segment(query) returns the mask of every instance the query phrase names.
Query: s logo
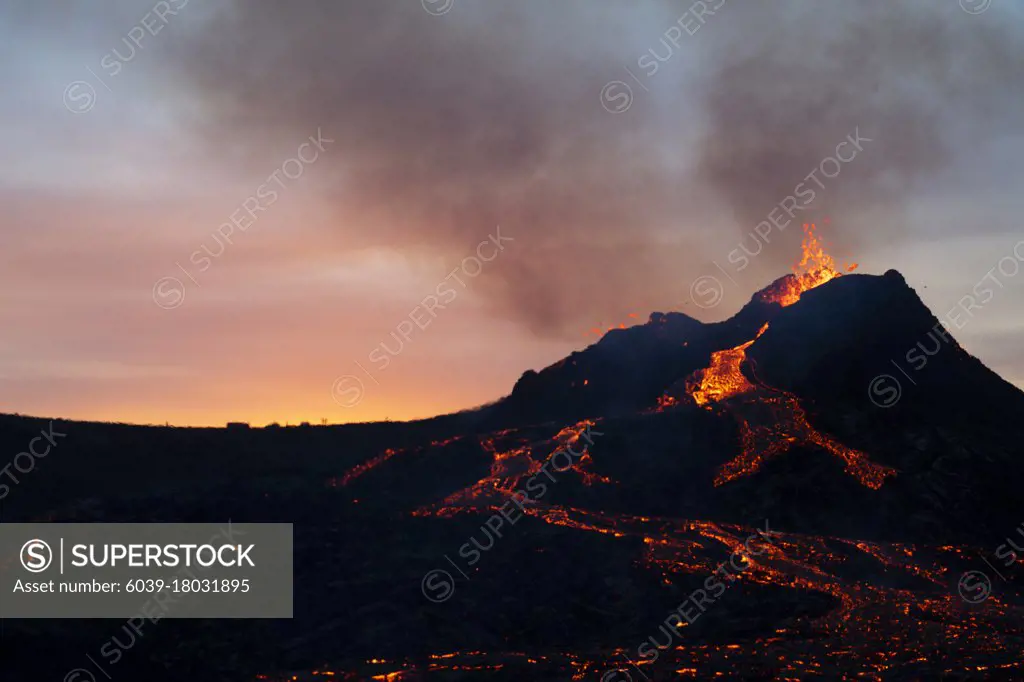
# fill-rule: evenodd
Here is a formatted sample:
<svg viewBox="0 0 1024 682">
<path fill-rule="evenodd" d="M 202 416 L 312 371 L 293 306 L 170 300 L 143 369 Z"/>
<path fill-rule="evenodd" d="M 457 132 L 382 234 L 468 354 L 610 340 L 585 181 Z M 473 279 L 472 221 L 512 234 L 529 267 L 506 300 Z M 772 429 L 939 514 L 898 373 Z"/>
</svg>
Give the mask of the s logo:
<svg viewBox="0 0 1024 682">
<path fill-rule="evenodd" d="M 20 554 L 21 563 L 26 570 L 32 573 L 39 573 L 46 570 L 52 563 L 53 554 L 49 545 L 45 542 L 39 539 L 34 539 L 25 543 L 21 549 Z"/>
</svg>

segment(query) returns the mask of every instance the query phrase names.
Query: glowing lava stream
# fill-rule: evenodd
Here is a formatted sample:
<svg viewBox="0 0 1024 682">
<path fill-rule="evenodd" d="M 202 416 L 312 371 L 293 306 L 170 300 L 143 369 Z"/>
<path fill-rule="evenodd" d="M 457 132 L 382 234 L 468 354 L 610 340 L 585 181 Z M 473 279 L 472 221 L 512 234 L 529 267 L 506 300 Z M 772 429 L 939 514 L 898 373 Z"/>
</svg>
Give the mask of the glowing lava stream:
<svg viewBox="0 0 1024 682">
<path fill-rule="evenodd" d="M 850 448 L 813 428 L 795 396 L 759 382 L 755 386 L 742 372 L 747 350 L 770 326 L 766 323 L 752 340 L 733 348 L 713 353 L 708 367 L 695 373 L 686 383 L 686 391 L 698 405 L 712 409 L 712 404 L 734 399 L 726 406 L 739 421 L 743 453 L 721 467 L 715 479 L 716 486 L 758 471 L 767 460 L 788 450 L 795 444 L 815 444 L 842 460 L 847 472 L 868 488 L 879 489 L 887 477 L 895 475 L 895 469 L 872 463 L 865 454 Z M 803 257 L 796 267 L 794 276 L 781 280 L 772 288 L 762 293 L 762 300 L 787 306 L 797 302 L 804 292 L 840 276 L 831 257 L 826 254 L 814 232 L 814 224 L 804 226 Z M 757 416 L 759 425 L 751 425 Z"/>
<path fill-rule="evenodd" d="M 728 551 L 742 556 L 743 569 L 730 576 L 747 584 L 745 595 L 761 594 L 778 607 L 768 592 L 754 592 L 755 586 L 777 587 L 801 593 L 816 592 L 835 598 L 834 607 L 780 620 L 774 631 L 716 641 L 699 637 L 660 652 L 660 669 L 682 668 L 701 678 L 745 679 L 744 671 L 774 669 L 774 679 L 809 679 L 843 671 L 845 679 L 890 680 L 893 672 L 905 672 L 899 679 L 921 679 L 920 663 L 941 657 L 936 667 L 965 680 L 963 671 L 1008 670 L 1002 679 L 1020 679 L 1020 661 L 1006 661 L 1003 652 L 1016 650 L 1017 637 L 1004 634 L 1009 627 L 1015 633 L 1021 621 L 1021 609 L 992 595 L 982 603 L 965 605 L 963 597 L 950 587 L 966 561 L 979 561 L 973 554 L 955 546 L 921 547 L 899 543 L 870 542 L 765 529 L 771 541 L 759 544 L 762 554 L 748 557 L 743 542 L 756 529 L 729 523 L 616 514 L 566 507 L 548 507 L 541 503 L 526 512 L 550 524 L 644 541 L 642 565 L 657 572 L 667 587 L 685 584 L 686 576 L 706 577 L 721 567 Z M 350 673 L 321 669 L 309 675 L 258 676 L 276 682 L 314 682 L 318 679 L 408 681 L 424 679 L 484 679 L 500 670 L 514 671 L 518 679 L 555 679 L 592 680 L 622 663 L 623 656 L 635 659 L 635 639 L 610 652 L 587 643 L 575 651 L 542 646 L 532 651 L 450 651 L 407 659 L 370 658 Z M 871 557 L 885 570 L 884 576 L 858 575 L 850 569 Z M 760 603 L 744 607 L 740 595 L 733 595 L 733 607 L 740 616 L 760 608 Z M 910 574 L 923 580 L 913 589 L 899 585 Z M 678 599 L 666 603 L 667 614 Z M 639 658 L 637 666 L 655 662 Z"/>
<path fill-rule="evenodd" d="M 729 552 L 742 556 L 744 569 L 733 576 L 744 584 L 744 595 L 732 595 L 734 613 L 744 620 L 751 611 L 780 612 L 774 632 L 745 634 L 745 623 L 732 639 L 696 637 L 660 652 L 662 670 L 699 678 L 749 679 L 751 671 L 771 671 L 772 679 L 893 679 L 921 679 L 922 665 L 932 660 L 936 669 L 960 679 L 977 679 L 976 671 L 998 671 L 1008 679 L 1021 679 L 1022 665 L 1017 655 L 1024 612 L 1014 600 L 991 595 L 976 604 L 951 584 L 966 566 L 981 564 L 981 552 L 955 546 L 930 547 L 773 531 L 761 555 L 749 556 L 742 541 L 756 529 L 730 523 L 643 516 L 556 505 L 549 498 L 527 502 L 523 513 L 549 524 L 643 543 L 642 567 L 656 571 L 675 598 L 666 603 L 666 614 L 695 575 L 703 580 L 721 567 Z M 753 371 L 749 380 L 742 370 L 748 348 L 769 328 L 766 324 L 750 342 L 713 354 L 709 367 L 694 373 L 686 383 L 687 393 L 704 409 L 727 408 L 740 422 L 744 454 L 722 467 L 716 485 L 757 470 L 767 458 L 798 444 L 816 443 L 844 461 L 848 471 L 868 487 L 878 488 L 894 471 L 814 430 L 795 396 L 766 385 Z M 582 643 L 576 652 L 537 644 L 532 651 L 452 651 L 408 658 L 364 660 L 351 673 L 322 669 L 306 674 L 259 675 L 259 681 L 312 682 L 329 677 L 341 680 L 481 679 L 500 670 L 519 679 L 609 679 L 608 670 L 635 656 L 632 638 L 627 646 L 610 651 L 602 644 Z M 579 441 L 600 419 L 567 426 L 550 438 L 509 429 L 482 436 L 479 444 L 494 457 L 487 475 L 471 486 L 412 513 L 414 517 L 492 513 L 561 449 L 586 450 Z M 839 276 L 809 229 L 802 263 L 829 263 L 785 280 L 762 295 L 785 305 L 795 303 L 803 292 Z M 757 585 L 830 595 L 837 604 L 804 612 L 788 596 L 774 602 L 778 590 L 755 591 Z M 616 483 L 589 470 L 595 464 L 587 453 L 567 469 L 584 485 Z M 403 452 L 389 450 L 342 476 L 342 486 Z M 867 559 L 874 562 L 866 573 L 858 569 Z M 742 596 L 752 599 L 759 600 L 744 608 Z M 434 442 L 431 447 L 443 447 L 452 441 Z M 638 594 L 629 582 L 627 596 Z M 654 664 L 645 659 L 635 665 Z"/>
<path fill-rule="evenodd" d="M 521 440 L 516 448 L 498 450 L 498 441 L 515 431 L 510 428 L 480 440 L 481 446 L 493 456 L 490 474 L 474 484 L 447 497 L 436 505 L 429 505 L 412 513 L 416 516 L 451 516 L 462 511 L 485 509 L 497 510 L 510 500 L 526 506 L 525 512 L 539 502 L 529 496 L 516 498 L 517 493 L 521 495 L 526 480 L 540 474 L 546 463 L 550 462 L 556 453 L 562 450 L 583 453 L 570 466 L 562 470 L 554 469 L 557 474 L 575 473 L 583 484 L 588 487 L 598 484 L 615 484 L 614 480 L 590 471 L 593 461 L 586 444 L 579 442 L 597 422 L 592 420 L 585 420 L 563 428 L 551 438 L 558 445 L 550 453 L 538 459 L 534 459 L 534 450 L 537 444 Z"/>
</svg>

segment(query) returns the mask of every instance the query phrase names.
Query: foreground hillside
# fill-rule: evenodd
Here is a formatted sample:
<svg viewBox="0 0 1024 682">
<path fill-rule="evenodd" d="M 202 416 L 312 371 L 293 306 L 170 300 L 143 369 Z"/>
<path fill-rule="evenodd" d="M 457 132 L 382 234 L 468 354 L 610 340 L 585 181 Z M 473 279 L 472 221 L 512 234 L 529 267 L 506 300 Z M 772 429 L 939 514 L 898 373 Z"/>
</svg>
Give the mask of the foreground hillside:
<svg viewBox="0 0 1024 682">
<path fill-rule="evenodd" d="M 289 621 L 160 621 L 132 638 L 119 621 L 4 621 L 5 671 L 15 679 L 61 679 L 116 636 L 123 654 L 110 672 L 115 678 L 161 680 L 351 680 L 653 680 L 723 676 L 736 679 L 1020 679 L 1024 640 L 1024 580 L 1015 564 L 990 571 L 995 551 L 1024 516 L 1024 503 L 1014 487 L 1024 474 L 1022 395 L 948 339 L 890 405 L 871 400 L 870 383 L 928 337 L 937 322 L 897 272 L 879 276 L 842 276 L 779 301 L 794 281 L 784 278 L 759 294 L 734 319 L 708 326 L 678 314 L 654 315 L 647 324 L 615 332 L 581 353 L 520 380 L 509 397 L 482 410 L 415 423 L 243 430 L 157 428 L 54 421 L 60 443 L 0 501 L 3 521 L 278 521 L 295 523 L 295 618 Z M 15 453 L 50 420 L 0 418 L 0 445 Z"/>
</svg>

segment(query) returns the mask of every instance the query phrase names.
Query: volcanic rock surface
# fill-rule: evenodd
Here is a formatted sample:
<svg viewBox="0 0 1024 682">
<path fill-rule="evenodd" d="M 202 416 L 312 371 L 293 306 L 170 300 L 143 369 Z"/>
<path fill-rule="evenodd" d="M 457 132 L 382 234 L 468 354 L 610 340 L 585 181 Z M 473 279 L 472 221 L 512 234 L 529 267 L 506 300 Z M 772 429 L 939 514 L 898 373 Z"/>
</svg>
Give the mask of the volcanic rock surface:
<svg viewBox="0 0 1024 682">
<path fill-rule="evenodd" d="M 680 313 L 652 314 L 647 323 L 615 332 L 548 368 L 523 374 L 508 397 L 478 410 L 413 423 L 230 431 L 58 422 L 69 435 L 52 458 L 2 503 L 3 521 L 278 521 L 295 523 L 295 618 L 290 621 L 160 621 L 113 668 L 117 678 L 159 680 L 518 680 L 819 679 L 1021 679 L 1024 624 L 1023 580 L 1016 563 L 992 572 L 993 552 L 1023 519 L 1024 395 L 963 350 L 896 271 L 881 276 L 842 275 L 792 295 L 793 275 L 771 284 L 730 320 L 707 325 Z M 117 621 L 6 621 L 4 629 L 4 679 L 58 679 L 121 631 Z M 45 421 L 13 416 L 0 419 L 0 441 L 14 453 Z M 991 579 L 990 595 L 962 582 L 962 575 L 980 569 Z M 750 551 L 749 539 L 761 537 L 760 554 Z"/>
</svg>

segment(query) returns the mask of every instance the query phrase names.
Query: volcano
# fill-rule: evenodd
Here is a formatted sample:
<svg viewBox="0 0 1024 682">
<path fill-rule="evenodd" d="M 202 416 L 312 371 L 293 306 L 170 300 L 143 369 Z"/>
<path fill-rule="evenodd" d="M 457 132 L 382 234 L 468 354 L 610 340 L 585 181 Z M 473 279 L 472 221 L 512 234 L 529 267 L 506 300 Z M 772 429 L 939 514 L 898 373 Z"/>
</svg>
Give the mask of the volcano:
<svg viewBox="0 0 1024 682">
<path fill-rule="evenodd" d="M 596 343 L 540 371 L 525 372 L 506 397 L 482 408 L 419 422 L 243 431 L 68 423 L 76 437 L 34 498 L 18 496 L 3 509 L 7 521 L 186 521 L 228 518 L 295 523 L 295 617 L 292 621 L 241 622 L 229 628 L 204 622 L 164 621 L 119 668 L 129 678 L 211 680 L 468 680 L 869 679 L 1021 679 L 1024 675 L 1024 576 L 999 551 L 1024 517 L 1018 482 L 1024 479 L 1024 394 L 965 351 L 895 270 L 877 276 L 839 271 L 808 226 L 802 258 L 794 272 L 768 285 L 727 321 L 706 324 L 678 312 L 653 313 L 646 323 L 609 332 Z M 4 667 L 14 674 L 66 667 L 79 652 L 98 647 L 114 628 L 83 622 L 51 628 L 6 621 Z M 8 416 L 1 422 L 3 439 L 15 448 L 40 422 Z"/>
</svg>

